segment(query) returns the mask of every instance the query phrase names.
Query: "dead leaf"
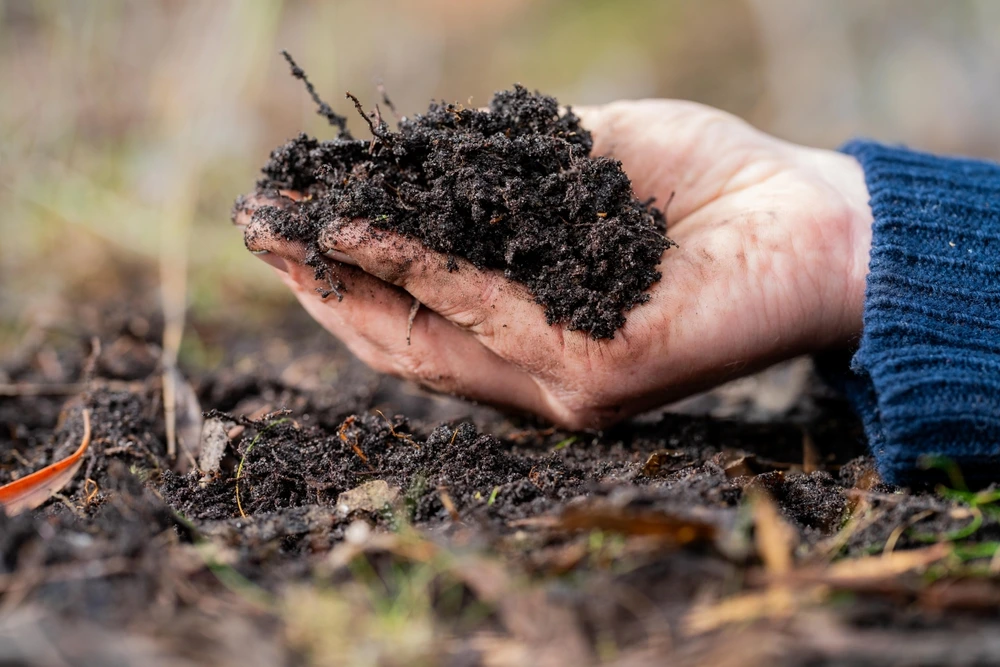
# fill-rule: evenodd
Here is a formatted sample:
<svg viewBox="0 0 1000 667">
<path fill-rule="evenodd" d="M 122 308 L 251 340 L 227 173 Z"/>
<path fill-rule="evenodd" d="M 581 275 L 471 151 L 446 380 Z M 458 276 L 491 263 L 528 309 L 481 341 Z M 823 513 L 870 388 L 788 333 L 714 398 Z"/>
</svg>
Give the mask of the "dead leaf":
<svg viewBox="0 0 1000 667">
<path fill-rule="evenodd" d="M 89 446 L 91 438 L 90 411 L 84 408 L 83 413 L 84 433 L 78 449 L 69 456 L 29 475 L 0 487 L 0 505 L 9 516 L 38 507 L 63 488 L 72 479 L 82 463 L 82 458 Z"/>
<path fill-rule="evenodd" d="M 652 453 L 648 458 L 641 471 L 642 475 L 646 477 L 653 478 L 663 473 L 671 472 L 691 465 L 683 451 L 664 450 Z"/>
</svg>

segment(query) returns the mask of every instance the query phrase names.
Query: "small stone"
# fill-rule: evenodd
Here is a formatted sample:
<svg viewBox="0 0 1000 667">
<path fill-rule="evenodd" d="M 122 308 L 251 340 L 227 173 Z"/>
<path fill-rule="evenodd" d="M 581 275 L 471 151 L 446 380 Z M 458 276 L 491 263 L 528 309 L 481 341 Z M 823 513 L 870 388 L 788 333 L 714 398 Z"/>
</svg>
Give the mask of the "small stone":
<svg viewBox="0 0 1000 667">
<path fill-rule="evenodd" d="M 355 511 L 368 512 L 377 511 L 393 504 L 400 494 L 400 490 L 395 487 L 391 487 L 383 480 L 374 480 L 340 494 L 335 505 L 340 516 L 346 516 Z"/>
</svg>

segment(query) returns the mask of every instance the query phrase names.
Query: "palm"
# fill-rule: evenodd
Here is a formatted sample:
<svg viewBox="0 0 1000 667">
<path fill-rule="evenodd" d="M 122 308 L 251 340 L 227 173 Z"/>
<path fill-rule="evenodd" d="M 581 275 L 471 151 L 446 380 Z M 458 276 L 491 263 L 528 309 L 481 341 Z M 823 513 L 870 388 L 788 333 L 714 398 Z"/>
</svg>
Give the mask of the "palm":
<svg viewBox="0 0 1000 667">
<path fill-rule="evenodd" d="M 773 139 L 728 114 L 687 102 L 652 101 L 621 103 L 577 111 L 594 136 L 595 152 L 621 159 L 639 197 L 655 197 L 661 204 L 670 200 L 668 233 L 680 246 L 667 252 L 660 266 L 664 278 L 651 289 L 651 301 L 630 311 L 627 323 L 613 340 L 593 341 L 587 334 L 544 325 L 541 309 L 523 289 L 494 274 L 463 265 L 459 281 L 446 269 L 447 261 L 414 242 L 387 234 L 381 242 L 342 229 L 322 240 L 331 250 L 346 253 L 365 271 L 338 266 L 356 292 L 342 303 L 318 298 L 310 269 L 299 264 L 304 251 L 267 236 L 267 230 L 247 231 L 247 242 L 280 254 L 290 263 L 284 279 L 310 313 L 372 366 L 441 390 L 533 411 L 573 427 L 602 425 L 798 353 L 843 341 L 860 330 L 860 312 L 871 221 L 861 167 L 845 156 L 802 148 Z M 413 345 L 401 335 L 411 303 L 410 294 L 428 307 L 413 321 Z"/>
</svg>

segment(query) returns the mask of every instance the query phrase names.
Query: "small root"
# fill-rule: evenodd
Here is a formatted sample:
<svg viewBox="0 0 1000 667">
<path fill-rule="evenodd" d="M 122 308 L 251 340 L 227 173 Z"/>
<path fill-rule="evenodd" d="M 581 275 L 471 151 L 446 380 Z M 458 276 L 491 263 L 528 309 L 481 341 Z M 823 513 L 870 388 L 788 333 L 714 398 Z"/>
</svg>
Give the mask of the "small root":
<svg viewBox="0 0 1000 667">
<path fill-rule="evenodd" d="M 386 422 L 391 434 L 396 438 L 409 442 L 419 449 L 419 445 L 415 441 L 409 434 L 401 434 L 396 431 L 392 423 L 381 410 L 375 409 L 374 411 L 382 417 Z"/>
<path fill-rule="evenodd" d="M 292 75 L 303 82 L 311 98 L 317 106 L 317 113 L 326 118 L 330 125 L 338 128 L 338 136 L 339 138 L 348 140 L 352 138 L 346 127 L 346 117 L 340 115 L 333 111 L 332 107 L 320 98 L 313 85 L 307 77 L 303 69 L 299 67 L 292 57 L 286 50 L 280 52 L 289 64 L 291 68 Z"/>
<path fill-rule="evenodd" d="M 370 151 L 374 149 L 376 139 L 381 140 L 386 143 L 391 143 L 392 139 L 392 134 L 384 120 L 381 119 L 381 115 L 376 104 L 376 113 L 370 115 L 365 111 L 358 98 L 348 91 L 345 96 L 352 101 L 356 109 L 365 121 L 368 126 L 373 137 Z"/>
<path fill-rule="evenodd" d="M 343 301 L 343 293 L 339 290 L 342 286 L 339 282 L 335 283 L 332 277 L 327 276 L 327 279 L 330 289 L 328 290 L 317 288 L 317 291 L 324 301 L 332 295 L 336 295 L 338 302 Z"/>
</svg>

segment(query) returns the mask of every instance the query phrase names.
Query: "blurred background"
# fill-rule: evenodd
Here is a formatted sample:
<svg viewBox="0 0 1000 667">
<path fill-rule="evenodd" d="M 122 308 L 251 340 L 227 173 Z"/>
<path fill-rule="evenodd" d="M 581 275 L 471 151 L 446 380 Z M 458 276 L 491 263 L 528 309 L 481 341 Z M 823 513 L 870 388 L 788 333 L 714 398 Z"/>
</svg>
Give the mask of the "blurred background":
<svg viewBox="0 0 1000 667">
<path fill-rule="evenodd" d="M 200 323 L 235 317 L 265 334 L 277 306 L 290 301 L 262 263 L 251 258 L 228 222 L 233 197 L 250 188 L 271 149 L 302 130 L 325 138 L 332 135 L 277 52 L 290 49 L 326 99 L 347 113 L 342 93 L 349 89 L 370 105 L 381 81 L 403 114 L 423 110 L 431 98 L 485 105 L 492 92 L 516 81 L 556 96 L 566 104 L 591 104 L 632 97 L 679 97 L 721 107 L 789 140 L 831 148 L 858 134 L 936 151 L 1000 158 L 1000 3 L 993 0 L 688 0 L 515 0 L 166 1 L 0 1 L 0 355 L 24 339 L 26 332 L 76 326 L 75 318 L 101 318 L 101 309 L 82 310 L 80 304 L 138 300 L 137 308 L 159 312 L 175 324 L 174 343 L 184 361 L 210 363 L 215 356 L 198 334 Z M 366 136 L 359 119 L 348 113 L 357 135 Z"/>
</svg>

